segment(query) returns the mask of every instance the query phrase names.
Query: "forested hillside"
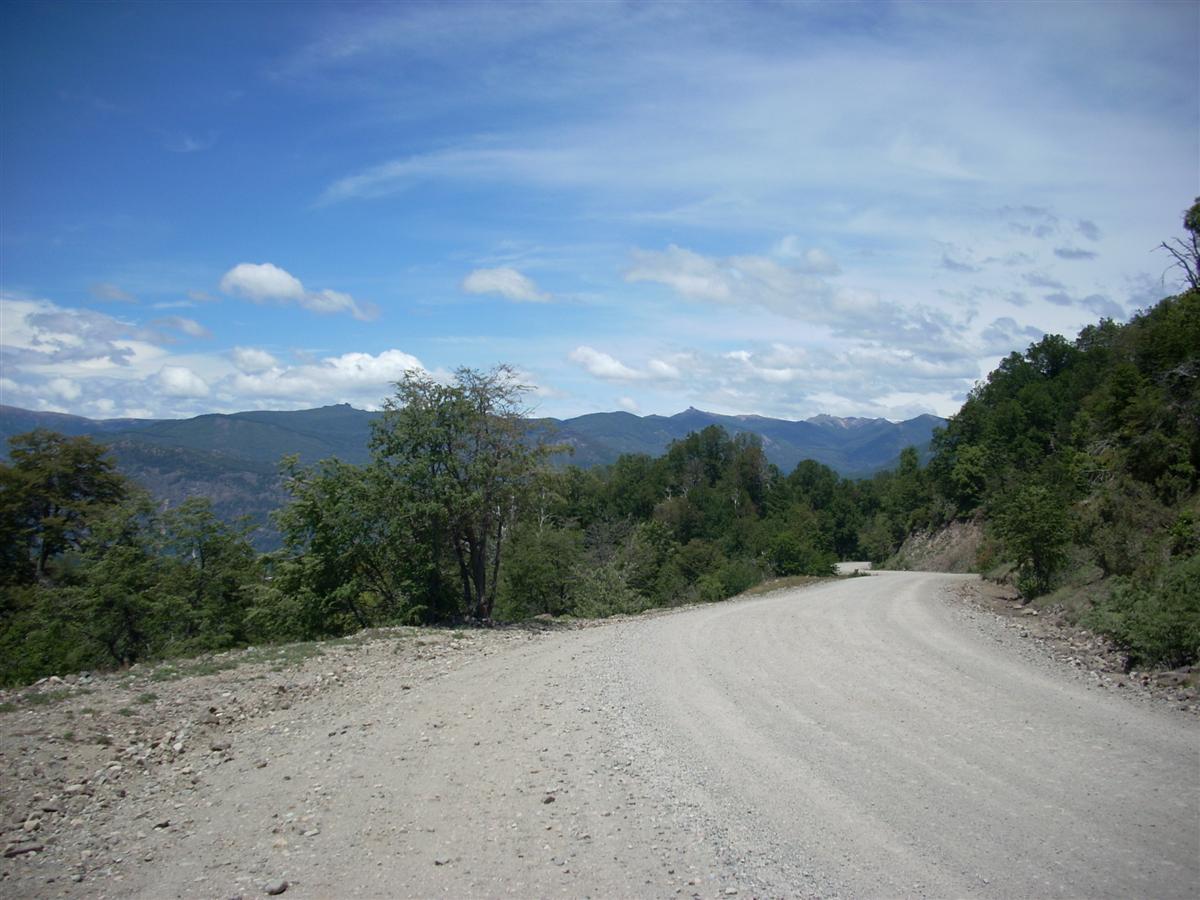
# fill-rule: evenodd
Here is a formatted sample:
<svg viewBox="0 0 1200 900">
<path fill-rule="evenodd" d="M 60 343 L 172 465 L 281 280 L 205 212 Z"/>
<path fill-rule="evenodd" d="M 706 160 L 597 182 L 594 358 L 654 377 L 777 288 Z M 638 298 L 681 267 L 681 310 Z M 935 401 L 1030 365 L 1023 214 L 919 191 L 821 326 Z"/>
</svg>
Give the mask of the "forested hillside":
<svg viewBox="0 0 1200 900">
<path fill-rule="evenodd" d="M 1045 594 L 1065 583 L 1091 583 L 1095 607 L 1084 612 L 1083 621 L 1115 637 L 1139 662 L 1179 664 L 1195 660 L 1200 642 L 1200 500 L 1196 494 L 1200 469 L 1200 292 L 1193 288 L 1140 314 L 1124 326 L 1106 320 L 1084 329 L 1073 342 L 1050 334 L 1022 354 L 1012 353 L 973 393 L 934 442 L 934 456 L 923 476 L 925 494 L 910 512 L 909 528 L 936 525 L 958 516 L 984 514 L 997 543 L 980 565 L 1010 561 L 1016 568 L 1017 585 L 1027 597 Z"/>
</svg>

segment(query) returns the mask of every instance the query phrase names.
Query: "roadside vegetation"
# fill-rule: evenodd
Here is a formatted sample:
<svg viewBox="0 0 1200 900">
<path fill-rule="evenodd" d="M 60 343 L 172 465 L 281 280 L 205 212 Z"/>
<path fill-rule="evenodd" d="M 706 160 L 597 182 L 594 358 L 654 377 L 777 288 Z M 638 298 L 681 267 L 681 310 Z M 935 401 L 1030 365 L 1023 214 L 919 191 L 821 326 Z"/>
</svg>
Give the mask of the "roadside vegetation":
<svg viewBox="0 0 1200 900">
<path fill-rule="evenodd" d="M 222 522 L 203 498 L 164 511 L 120 473 L 98 442 L 39 430 L 10 439 L 10 463 L 0 464 L 0 684 L 22 684 L 46 675 L 272 643 L 321 640 L 381 625 L 526 619 L 538 615 L 596 617 L 726 598 L 772 579 L 831 575 L 837 559 L 887 560 L 910 534 L 966 519 L 983 520 L 987 536 L 976 563 L 980 571 L 1010 575 L 1025 598 L 1043 596 L 1068 584 L 1089 584 L 1089 598 L 1075 610 L 1081 622 L 1112 637 L 1137 665 L 1186 665 L 1200 658 L 1200 297 L 1194 282 L 1200 201 L 1184 217 L 1192 242 L 1172 245 L 1192 285 L 1121 325 L 1105 319 L 1070 340 L 1053 334 L 1002 361 L 935 438 L 928 464 L 910 447 L 892 470 L 854 482 L 811 460 L 785 474 L 767 461 L 758 439 L 712 426 L 673 443 L 661 458 L 627 454 L 603 469 L 551 466 L 549 456 L 563 450 L 529 429 L 522 389 L 507 366 L 484 372 L 462 368 L 448 385 L 414 372 L 400 381 L 373 429 L 370 461 L 359 466 L 332 459 L 304 468 L 293 458 L 282 461 L 290 502 L 275 514 L 284 549 L 261 555 L 251 547 L 249 528 Z"/>
</svg>

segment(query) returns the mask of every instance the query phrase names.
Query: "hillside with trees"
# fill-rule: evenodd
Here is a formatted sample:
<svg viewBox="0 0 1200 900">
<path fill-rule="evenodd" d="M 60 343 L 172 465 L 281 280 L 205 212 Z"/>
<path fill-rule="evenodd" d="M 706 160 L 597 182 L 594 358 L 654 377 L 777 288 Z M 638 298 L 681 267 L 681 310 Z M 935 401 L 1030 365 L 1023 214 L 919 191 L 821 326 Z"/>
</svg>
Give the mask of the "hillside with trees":
<svg viewBox="0 0 1200 900">
<path fill-rule="evenodd" d="M 369 456 L 356 463 L 333 457 L 307 463 L 292 455 L 281 466 L 285 502 L 274 516 L 284 546 L 265 555 L 252 548 L 249 525 L 230 525 L 201 497 L 164 509 L 120 471 L 104 446 L 91 437 L 38 429 L 10 438 L 10 461 L 0 465 L 0 683 L 21 683 L 44 675 L 275 641 L 316 639 L 396 623 L 515 620 L 541 615 L 593 617 L 730 597 L 770 577 L 832 574 L 837 559 L 889 560 L 909 535 L 966 519 L 983 522 L 987 537 L 976 558 L 977 570 L 1013 581 L 1025 599 L 1059 598 L 1080 622 L 1113 638 L 1137 665 L 1184 665 L 1200 656 L 1200 290 L 1193 287 L 1119 324 L 1107 319 L 1086 328 L 1072 341 L 1054 334 L 1005 359 L 969 396 L 959 413 L 935 433 L 928 465 L 914 446 L 903 451 L 895 468 L 855 481 L 812 459 L 784 471 L 770 460 L 759 435 L 709 424 L 671 442 L 664 454 L 625 453 L 608 465 L 585 468 L 550 464 L 563 449 L 522 404 L 524 392 L 507 366 L 484 372 L 462 368 L 448 384 L 411 371 L 370 424 Z M 1200 201 L 1185 222 L 1194 238 L 1200 223 Z M 239 428 L 273 424 L 270 415 L 246 420 Z"/>
</svg>

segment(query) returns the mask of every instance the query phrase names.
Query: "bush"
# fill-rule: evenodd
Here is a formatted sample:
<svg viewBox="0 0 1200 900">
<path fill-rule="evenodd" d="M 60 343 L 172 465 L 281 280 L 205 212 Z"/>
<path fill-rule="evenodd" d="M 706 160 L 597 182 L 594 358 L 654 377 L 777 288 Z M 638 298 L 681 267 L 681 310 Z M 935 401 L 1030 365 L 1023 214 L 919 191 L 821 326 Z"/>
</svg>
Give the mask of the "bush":
<svg viewBox="0 0 1200 900">
<path fill-rule="evenodd" d="M 1164 665 L 1171 668 L 1200 661 L 1200 554 L 1171 562 L 1151 585 L 1126 582 L 1105 601 L 1097 605 L 1083 620 L 1087 626 L 1110 637 L 1127 653 L 1130 666 Z"/>
<path fill-rule="evenodd" d="M 648 607 L 646 601 L 630 587 L 620 566 L 614 560 L 605 563 L 579 565 L 574 571 L 568 599 L 571 612 L 580 617 L 601 618 L 613 615 L 639 612 Z"/>
</svg>

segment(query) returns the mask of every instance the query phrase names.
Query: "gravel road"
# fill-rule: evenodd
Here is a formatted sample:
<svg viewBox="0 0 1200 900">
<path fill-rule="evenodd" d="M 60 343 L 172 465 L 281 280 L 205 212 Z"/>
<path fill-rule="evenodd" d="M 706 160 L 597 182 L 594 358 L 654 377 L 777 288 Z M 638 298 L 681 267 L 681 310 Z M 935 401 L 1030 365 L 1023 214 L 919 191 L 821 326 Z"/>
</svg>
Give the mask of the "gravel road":
<svg viewBox="0 0 1200 900">
<path fill-rule="evenodd" d="M 108 812 L 112 827 L 139 831 L 147 863 L 121 866 L 118 876 L 41 884 L 17 880 L 18 896 L 252 897 L 284 885 L 287 898 L 398 897 L 1200 897 L 1200 734 L 1195 717 L 1109 692 L 1024 649 L 1009 629 L 952 601 L 952 591 L 971 577 L 921 573 L 882 573 L 506 644 L 419 681 L 378 661 L 363 677 L 342 677 L 343 688 L 247 721 L 230 735 L 220 763 L 198 771 L 184 790 L 131 791 Z"/>
</svg>

